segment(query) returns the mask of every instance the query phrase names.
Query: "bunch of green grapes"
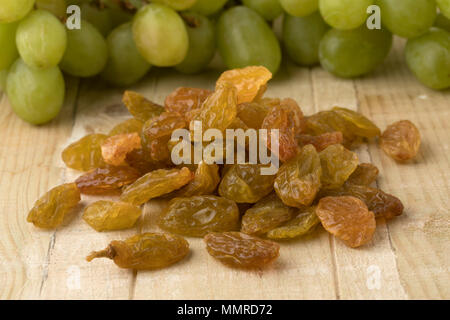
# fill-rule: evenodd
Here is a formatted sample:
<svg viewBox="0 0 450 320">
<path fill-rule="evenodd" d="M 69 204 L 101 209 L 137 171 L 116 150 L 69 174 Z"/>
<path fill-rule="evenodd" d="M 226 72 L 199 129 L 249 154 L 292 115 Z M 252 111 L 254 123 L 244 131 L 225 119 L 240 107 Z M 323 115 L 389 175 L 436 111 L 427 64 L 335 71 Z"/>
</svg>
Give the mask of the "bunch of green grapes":
<svg viewBox="0 0 450 320">
<path fill-rule="evenodd" d="M 125 87 L 133 85 L 144 77 L 153 67 L 171 67 L 182 73 L 192 74 L 204 71 L 218 52 L 225 67 L 229 69 L 262 64 L 274 73 L 278 71 L 282 62 L 282 50 L 296 64 L 307 67 L 319 64 L 326 70 L 339 77 L 350 78 L 366 75 L 381 65 L 389 53 L 394 35 L 406 38 L 405 61 L 412 72 L 423 84 L 435 89 L 450 88 L 450 0 L 0 0 L 0 90 L 5 91 L 13 109 L 19 117 L 33 124 L 44 124 L 57 116 L 64 103 L 64 75 L 83 78 L 99 76 L 111 85 Z M 274 26 L 281 26 L 277 33 Z M 280 18 L 281 23 L 273 23 Z"/>
</svg>

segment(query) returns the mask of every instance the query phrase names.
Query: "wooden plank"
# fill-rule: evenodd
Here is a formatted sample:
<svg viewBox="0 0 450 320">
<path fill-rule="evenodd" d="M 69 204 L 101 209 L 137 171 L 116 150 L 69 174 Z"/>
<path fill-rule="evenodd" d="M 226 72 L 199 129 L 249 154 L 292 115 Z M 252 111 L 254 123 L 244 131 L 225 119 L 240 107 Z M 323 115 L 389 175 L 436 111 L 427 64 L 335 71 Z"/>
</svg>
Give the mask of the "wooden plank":
<svg viewBox="0 0 450 320">
<path fill-rule="evenodd" d="M 333 251 L 335 260 L 337 284 L 340 299 L 402 299 L 406 298 L 398 273 L 395 256 L 389 241 L 389 232 L 384 222 L 379 219 L 373 241 L 368 245 L 358 249 L 347 248 L 341 241 L 330 235 L 330 245 Z M 318 110 L 327 110 L 334 106 L 339 106 L 358 111 L 368 111 L 359 109 L 360 103 L 356 88 L 361 80 L 348 80 L 335 78 L 320 67 L 313 70 L 313 79 L 316 103 Z M 373 162 L 367 145 L 363 145 L 357 151 L 360 162 Z M 382 170 L 381 175 L 385 175 Z M 373 110 L 369 116 L 372 116 Z"/>
<path fill-rule="evenodd" d="M 49 189 L 60 183 L 64 169 L 56 165 L 58 156 L 57 149 L 70 134 L 72 126 L 73 112 L 78 85 L 77 81 L 69 79 L 67 87 L 67 98 L 60 115 L 48 125 L 38 127 L 27 124 L 15 115 L 7 102 L 6 95 L 3 95 L 0 105 L 0 134 L 3 140 L 0 146 L 0 210 L 1 214 L 0 225 L 0 299 L 25 299 L 38 297 L 46 270 L 47 254 L 52 237 L 52 233 L 39 230 L 32 225 L 26 222 L 26 215 L 37 198 Z"/>
<path fill-rule="evenodd" d="M 401 282 L 409 299 L 448 299 L 450 295 L 450 220 L 448 215 L 450 188 L 450 164 L 448 152 L 450 145 L 450 132 L 448 122 L 450 118 L 449 101 L 449 91 L 440 92 L 428 89 L 419 83 L 406 68 L 402 51 L 403 42 L 397 41 L 395 50 L 383 69 L 376 73 L 373 80 L 365 79 L 357 82 L 356 87 L 361 111 L 373 118 L 383 131 L 387 125 L 399 120 L 408 119 L 418 126 L 422 137 L 422 145 L 418 157 L 413 161 L 403 164 L 397 163 L 382 152 L 376 144 L 370 144 L 370 153 L 373 163 L 380 168 L 382 175 L 378 182 L 380 188 L 399 197 L 405 205 L 405 215 L 388 223 L 389 237 L 396 259 Z"/>
<path fill-rule="evenodd" d="M 137 272 L 134 298 L 139 299 L 335 299 L 332 259 L 327 235 L 323 233 L 306 240 L 281 244 L 281 256 L 274 266 L 267 270 L 259 272 L 253 272 L 231 269 L 224 266 L 208 255 L 201 239 L 189 238 L 192 253 L 189 259 L 168 269 L 149 272 Z M 309 69 L 294 68 L 290 65 L 284 67 L 276 77 L 271 82 L 266 96 L 281 97 L 292 97 L 299 101 L 305 112 L 311 113 L 314 107 Z M 155 99 L 162 98 L 178 86 L 188 86 L 212 88 L 220 72 L 212 70 L 205 76 L 186 77 L 175 73 L 167 73 L 154 79 L 153 86 L 144 86 L 146 96 Z M 146 206 L 143 231 L 158 231 L 154 221 L 161 209 L 161 205 L 151 204 Z"/>
</svg>

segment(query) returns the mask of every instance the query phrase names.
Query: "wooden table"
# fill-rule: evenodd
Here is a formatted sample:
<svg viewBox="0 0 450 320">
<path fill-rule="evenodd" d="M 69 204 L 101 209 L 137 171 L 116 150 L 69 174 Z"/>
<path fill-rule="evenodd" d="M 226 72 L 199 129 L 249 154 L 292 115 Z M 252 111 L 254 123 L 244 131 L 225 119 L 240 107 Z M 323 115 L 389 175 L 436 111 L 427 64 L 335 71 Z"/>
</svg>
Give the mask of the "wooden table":
<svg viewBox="0 0 450 320">
<path fill-rule="evenodd" d="M 208 256 L 201 239 L 189 239 L 193 251 L 188 259 L 168 269 L 148 272 L 133 272 L 116 268 L 111 261 L 103 259 L 88 263 L 83 259 L 91 250 L 104 248 L 111 239 L 125 238 L 135 233 L 154 229 L 154 218 L 158 211 L 158 204 L 151 203 L 145 206 L 145 216 L 135 229 L 119 232 L 97 233 L 80 219 L 82 207 L 94 198 L 83 197 L 83 203 L 72 219 L 56 231 L 40 231 L 26 221 L 26 215 L 36 199 L 50 188 L 67 181 L 72 181 L 79 173 L 66 169 L 60 158 L 62 147 L 88 133 L 108 131 L 112 126 L 128 116 L 121 102 L 122 90 L 108 88 L 97 79 L 80 82 L 74 79 L 68 81 L 66 103 L 59 117 L 49 125 L 36 127 L 23 122 L 12 113 L 5 96 L 1 94 L 0 129 L 2 140 L 0 147 L 0 299 L 319 299 L 450 299 L 450 222 L 449 218 L 450 172 L 450 91 L 438 92 L 427 89 L 416 81 L 407 69 L 402 56 L 402 42 L 397 41 L 389 59 L 373 75 L 357 80 L 339 80 L 319 68 L 300 68 L 287 63 L 270 84 L 267 96 L 294 97 L 307 115 L 337 105 L 361 111 L 382 128 L 396 120 L 409 119 L 418 126 L 422 135 L 422 148 L 416 160 L 407 164 L 399 164 L 383 154 L 375 143 L 359 148 L 358 153 L 362 162 L 370 161 L 380 168 L 381 176 L 377 186 L 399 197 L 405 205 L 404 215 L 388 223 L 379 220 L 373 242 L 359 249 L 350 249 L 323 230 L 311 238 L 282 244 L 280 259 L 269 269 L 262 272 L 234 271 L 223 266 Z M 205 74 L 188 77 L 169 71 L 155 70 L 141 83 L 131 88 L 158 102 L 179 85 L 211 88 L 220 71 L 212 69 Z"/>
</svg>

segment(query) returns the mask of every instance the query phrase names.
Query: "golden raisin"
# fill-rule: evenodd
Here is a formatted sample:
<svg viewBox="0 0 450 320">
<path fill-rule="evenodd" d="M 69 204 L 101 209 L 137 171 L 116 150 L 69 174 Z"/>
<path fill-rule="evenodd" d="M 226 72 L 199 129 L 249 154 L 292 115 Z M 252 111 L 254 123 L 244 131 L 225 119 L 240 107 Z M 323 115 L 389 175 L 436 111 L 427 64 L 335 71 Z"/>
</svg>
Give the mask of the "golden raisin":
<svg viewBox="0 0 450 320">
<path fill-rule="evenodd" d="M 309 207 L 302 209 L 298 209 L 297 215 L 293 219 L 282 225 L 269 231 L 267 234 L 267 237 L 273 240 L 287 240 L 303 236 L 311 233 L 320 222 L 320 221 L 315 212 L 315 207 Z"/>
<path fill-rule="evenodd" d="M 139 135 L 136 131 L 132 133 L 128 133 L 112 136 L 108 138 L 103 142 L 101 146 L 102 156 L 105 162 L 106 163 L 115 166 L 119 166 L 125 164 L 125 161 L 127 154 L 136 149 L 141 149 L 141 140 Z"/>
<path fill-rule="evenodd" d="M 154 117 L 159 115 L 164 112 L 164 108 L 156 103 L 150 101 L 138 93 L 131 91 L 125 91 L 123 97 L 123 102 L 133 117 L 143 122 L 144 122 Z"/>
<path fill-rule="evenodd" d="M 86 207 L 83 214 L 83 220 L 87 223 L 94 229 L 99 232 L 104 231 L 109 231 L 127 229 L 133 227 L 141 215 L 142 213 L 141 209 L 138 207 L 129 203 L 102 200 L 93 203 Z"/>
<path fill-rule="evenodd" d="M 86 171 L 100 167 L 105 165 L 102 155 L 101 146 L 103 142 L 107 139 L 107 136 L 103 134 L 90 134 L 71 144 L 63 150 L 62 154 L 62 158 L 67 167 L 77 170 L 82 171 Z"/>
<path fill-rule="evenodd" d="M 415 125 L 407 119 L 402 121 L 399 121 L 387 127 L 380 139 L 380 145 L 383 151 L 392 158 L 399 161 L 406 161 L 415 158 L 419 150 L 421 142 L 421 139 L 419 131 Z"/>
<path fill-rule="evenodd" d="M 328 146 L 336 144 L 343 144 L 343 137 L 342 132 L 337 131 L 335 132 L 327 132 L 316 136 L 304 134 L 297 135 L 297 139 L 300 147 L 302 147 L 306 145 L 311 144 L 316 148 L 317 152 L 320 152 L 327 148 Z"/>
<path fill-rule="evenodd" d="M 201 108 L 201 107 L 204 102 L 212 93 L 212 91 L 204 89 L 192 88 L 184 87 L 180 87 L 166 97 L 165 102 L 165 110 L 168 112 L 174 112 L 183 115 L 193 110 Z"/>
</svg>

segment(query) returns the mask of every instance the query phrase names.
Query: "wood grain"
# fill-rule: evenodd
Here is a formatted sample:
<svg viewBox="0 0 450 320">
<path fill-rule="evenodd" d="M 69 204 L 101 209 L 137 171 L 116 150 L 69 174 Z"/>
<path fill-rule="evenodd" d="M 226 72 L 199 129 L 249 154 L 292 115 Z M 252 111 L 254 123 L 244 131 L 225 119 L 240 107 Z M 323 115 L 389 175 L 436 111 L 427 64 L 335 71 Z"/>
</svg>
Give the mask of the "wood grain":
<svg viewBox="0 0 450 320">
<path fill-rule="evenodd" d="M 360 161 L 372 162 L 380 168 L 381 176 L 377 183 L 380 188 L 399 197 L 405 205 L 405 215 L 390 222 L 379 220 L 373 242 L 359 249 L 349 249 L 322 229 L 310 238 L 282 244 L 280 259 L 268 270 L 256 272 L 230 270 L 207 255 L 201 239 L 188 238 L 192 249 L 189 258 L 167 269 L 148 272 L 135 272 L 117 269 L 110 260 L 103 259 L 88 263 L 83 259 L 92 250 L 103 249 L 111 239 L 120 239 L 139 232 L 157 230 L 155 218 L 165 204 L 155 200 L 145 205 L 144 216 L 134 229 L 119 232 L 97 233 L 80 219 L 83 208 L 97 198 L 85 197 L 72 219 L 55 232 L 42 232 L 25 222 L 27 212 L 37 198 L 50 188 L 65 181 L 72 181 L 79 173 L 64 168 L 60 158 L 61 149 L 87 133 L 106 132 L 114 125 L 129 116 L 120 101 L 122 90 L 109 88 L 97 79 L 83 81 L 80 87 L 75 80 L 69 80 L 67 101 L 61 115 L 48 126 L 38 127 L 27 125 L 12 113 L 5 97 L 0 94 L 0 131 L 4 140 L 0 147 L 0 277 L 0 299 L 290 299 L 450 299 L 449 249 L 450 245 L 450 222 L 448 214 L 450 189 L 449 130 L 449 91 L 438 92 L 427 89 L 415 80 L 405 66 L 402 55 L 403 41 L 397 41 L 394 50 L 384 65 L 369 76 L 354 80 L 338 79 L 319 68 L 301 68 L 286 62 L 270 84 L 267 96 L 291 97 L 297 100 L 306 115 L 338 105 L 360 111 L 372 119 L 382 129 L 396 120 L 410 119 L 418 126 L 422 136 L 422 145 L 419 157 L 410 163 L 400 164 L 387 157 L 374 142 L 357 150 Z M 162 102 L 167 94 L 177 87 L 184 86 L 212 88 L 220 70 L 214 67 L 200 76 L 184 76 L 172 71 L 154 68 L 149 76 L 131 89 L 142 93 L 156 102 Z"/>
</svg>

